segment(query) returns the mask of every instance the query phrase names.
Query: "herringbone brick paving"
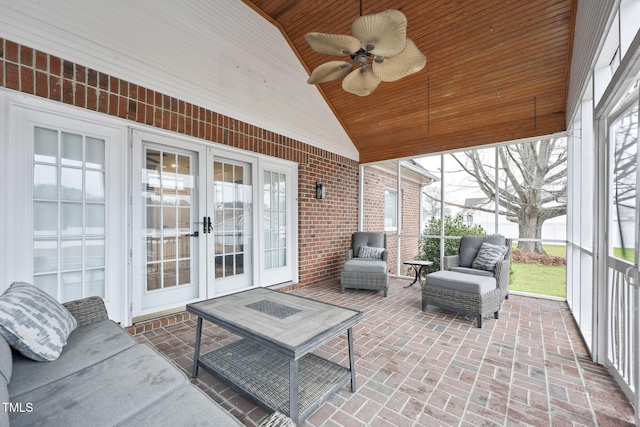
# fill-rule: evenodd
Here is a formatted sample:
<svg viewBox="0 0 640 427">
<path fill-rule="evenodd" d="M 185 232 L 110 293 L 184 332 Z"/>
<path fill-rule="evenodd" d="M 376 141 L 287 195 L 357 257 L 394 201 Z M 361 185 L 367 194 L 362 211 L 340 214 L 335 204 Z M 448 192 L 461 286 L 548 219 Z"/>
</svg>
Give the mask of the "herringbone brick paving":
<svg viewBox="0 0 640 427">
<path fill-rule="evenodd" d="M 391 280 L 388 298 L 375 291 L 349 290 L 341 295 L 338 281 L 334 280 L 294 290 L 290 293 L 365 311 L 365 320 L 354 328 L 354 337 L 358 391 L 352 394 L 348 384 L 305 421 L 302 427 L 407 426 L 633 426 L 633 410 L 627 399 L 604 367 L 591 362 L 588 353 L 566 303 L 513 295 L 503 303 L 499 319 L 487 318 L 482 330 L 471 319 L 429 306 L 427 312 L 421 311 L 421 298 L 419 284 L 405 290 L 406 279 Z M 185 313 L 139 324 L 130 329 L 139 342 L 150 344 L 169 357 L 189 375 L 192 367 L 196 319 Z M 248 426 L 256 426 L 268 413 L 251 401 L 242 397 L 216 378 L 200 369 L 198 378 L 192 381 Z M 313 352 L 348 367 L 346 337 L 340 335 Z M 236 339 L 233 335 L 204 321 L 202 351 L 206 352 Z"/>
</svg>

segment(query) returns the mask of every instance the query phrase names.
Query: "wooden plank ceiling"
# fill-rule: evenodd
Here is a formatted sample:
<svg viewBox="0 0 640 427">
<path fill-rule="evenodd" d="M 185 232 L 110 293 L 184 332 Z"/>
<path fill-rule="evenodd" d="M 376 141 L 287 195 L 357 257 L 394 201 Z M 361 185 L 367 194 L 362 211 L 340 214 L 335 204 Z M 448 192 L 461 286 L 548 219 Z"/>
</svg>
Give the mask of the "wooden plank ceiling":
<svg viewBox="0 0 640 427">
<path fill-rule="evenodd" d="M 416 156 L 437 152 L 556 133 L 565 130 L 565 114 L 570 58 L 577 0 L 483 0 L 463 1 L 439 0 L 423 1 L 362 0 L 362 12 L 366 15 L 394 8 L 402 11 L 408 18 L 407 34 L 427 57 L 427 66 L 418 73 L 392 83 L 382 83 L 372 95 L 361 97 L 344 92 L 339 81 L 324 83 L 319 88 L 359 151 L 361 163 Z M 304 39 L 305 34 L 312 31 L 336 34 L 350 34 L 351 23 L 360 15 L 360 0 L 243 0 L 279 27 L 306 68 L 310 70 L 327 61 L 343 58 L 323 56 L 312 51 Z"/>
</svg>

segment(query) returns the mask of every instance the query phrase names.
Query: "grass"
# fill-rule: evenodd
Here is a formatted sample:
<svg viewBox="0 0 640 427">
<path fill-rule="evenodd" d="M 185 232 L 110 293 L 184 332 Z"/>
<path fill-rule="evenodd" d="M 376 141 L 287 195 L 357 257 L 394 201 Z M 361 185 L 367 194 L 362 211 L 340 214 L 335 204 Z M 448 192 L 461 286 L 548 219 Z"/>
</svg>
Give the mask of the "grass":
<svg viewBox="0 0 640 427">
<path fill-rule="evenodd" d="M 510 284 L 510 290 L 542 295 L 566 298 L 566 266 L 542 266 L 530 264 L 511 263 L 513 273 Z M 545 251 L 548 255 L 566 258 L 566 247 L 563 245 L 543 245 Z"/>
<path fill-rule="evenodd" d="M 542 266 L 530 264 L 526 264 L 512 263 L 513 276 L 509 288 L 510 290 L 557 297 L 566 298 L 566 267 L 562 266 Z"/>
</svg>

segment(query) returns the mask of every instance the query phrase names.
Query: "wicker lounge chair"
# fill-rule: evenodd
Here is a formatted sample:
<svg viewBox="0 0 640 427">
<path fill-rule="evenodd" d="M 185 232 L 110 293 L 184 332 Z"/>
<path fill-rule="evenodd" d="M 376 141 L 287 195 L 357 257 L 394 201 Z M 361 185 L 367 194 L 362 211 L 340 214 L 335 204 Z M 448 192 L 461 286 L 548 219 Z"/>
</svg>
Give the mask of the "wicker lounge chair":
<svg viewBox="0 0 640 427">
<path fill-rule="evenodd" d="M 493 236 L 464 236 L 461 241 L 458 255 L 444 257 L 443 270 L 427 275 L 426 279 L 422 286 L 422 309 L 426 310 L 428 304 L 477 317 L 477 327 L 482 328 L 484 318 L 492 312 L 497 320 L 502 300 L 508 297 L 511 240 L 497 235 Z M 480 261 L 474 263 L 484 242 L 503 247 L 504 255 L 496 255 L 500 258 L 490 261 L 496 265 L 490 269 L 479 269 Z"/>
<path fill-rule="evenodd" d="M 374 290 L 383 290 L 386 298 L 388 289 L 387 246 L 386 234 L 378 232 L 357 232 L 352 235 L 352 244 L 350 249 L 346 251 L 346 259 L 341 276 L 341 292 L 344 293 L 345 288 L 365 289 Z"/>
</svg>

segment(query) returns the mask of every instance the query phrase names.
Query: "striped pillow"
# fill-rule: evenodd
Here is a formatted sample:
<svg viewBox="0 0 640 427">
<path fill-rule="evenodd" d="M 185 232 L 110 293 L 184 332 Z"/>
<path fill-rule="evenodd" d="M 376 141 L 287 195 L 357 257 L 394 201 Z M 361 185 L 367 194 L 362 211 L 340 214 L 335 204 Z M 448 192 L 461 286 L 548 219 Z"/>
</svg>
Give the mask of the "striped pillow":
<svg viewBox="0 0 640 427">
<path fill-rule="evenodd" d="M 28 358 L 38 361 L 52 361 L 57 359 L 61 353 L 70 333 L 77 327 L 77 322 L 67 309 L 46 293 L 32 285 L 26 283 L 14 282 L 0 297 L 0 332 L 11 346 Z"/>
<path fill-rule="evenodd" d="M 490 271 L 494 270 L 497 262 L 503 258 L 507 250 L 507 246 L 495 245 L 485 242 L 483 242 L 475 258 L 472 263 L 472 268 Z"/>
<path fill-rule="evenodd" d="M 363 258 L 382 259 L 382 256 L 385 250 L 384 248 L 364 246 L 361 246 L 359 250 L 358 257 L 359 258 Z"/>
</svg>

